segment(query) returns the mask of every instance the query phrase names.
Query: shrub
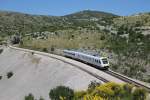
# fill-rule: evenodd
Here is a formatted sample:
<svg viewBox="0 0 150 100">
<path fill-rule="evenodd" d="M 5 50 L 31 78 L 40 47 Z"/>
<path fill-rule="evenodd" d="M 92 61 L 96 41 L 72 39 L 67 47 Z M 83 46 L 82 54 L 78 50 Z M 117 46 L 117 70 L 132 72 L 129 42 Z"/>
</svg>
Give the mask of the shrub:
<svg viewBox="0 0 150 100">
<path fill-rule="evenodd" d="M 88 92 L 90 92 L 94 89 L 95 89 L 96 86 L 100 86 L 101 83 L 95 81 L 91 81 L 91 82 L 88 86 Z"/>
<path fill-rule="evenodd" d="M 34 55 L 34 52 L 31 52 L 32 55 Z"/>
<path fill-rule="evenodd" d="M 14 35 L 11 39 L 11 43 L 14 44 L 19 44 L 20 40 L 21 42 L 21 37 L 18 35 Z"/>
<path fill-rule="evenodd" d="M 82 96 L 83 98 L 86 94 L 86 91 L 77 91 L 79 92 L 75 92 L 74 95 L 74 99 L 77 100 L 82 99 Z"/>
<path fill-rule="evenodd" d="M 95 91 L 96 90 L 95 94 L 96 93 L 102 97 L 105 98 L 112 98 L 116 96 L 118 96 L 121 91 L 121 89 L 120 85 L 113 82 L 109 82 L 109 83 L 102 85 L 101 85 L 97 87 L 96 87 Z"/>
<path fill-rule="evenodd" d="M 100 38 L 100 40 L 105 40 L 105 36 L 103 34 Z"/>
<path fill-rule="evenodd" d="M 3 49 L 0 49 L 0 55 L 3 51 Z"/>
<path fill-rule="evenodd" d="M 25 96 L 25 100 L 35 100 L 33 95 L 31 93 L 27 96 Z"/>
<path fill-rule="evenodd" d="M 2 76 L 0 76 L 0 81 L 2 78 Z"/>
<path fill-rule="evenodd" d="M 124 84 L 123 87 L 123 88 L 126 92 L 126 93 L 130 94 L 132 90 L 133 86 L 133 85 L 128 84 Z"/>
<path fill-rule="evenodd" d="M 8 71 L 7 76 L 8 79 L 12 77 L 13 76 L 13 72 L 9 72 Z"/>
<path fill-rule="evenodd" d="M 150 78 L 146 80 L 149 84 L 150 82 Z"/>
<path fill-rule="evenodd" d="M 133 93 L 133 100 L 145 100 L 146 98 L 146 90 L 142 88 L 136 88 L 134 92 Z"/>
<path fill-rule="evenodd" d="M 50 52 L 54 52 L 55 49 L 53 45 L 50 50 L 52 51 Z"/>
<path fill-rule="evenodd" d="M 48 52 L 47 48 L 43 48 L 42 51 L 44 52 Z"/>
<path fill-rule="evenodd" d="M 58 100 L 63 99 L 68 100 L 72 100 L 74 96 L 74 91 L 68 87 L 63 86 L 59 86 L 55 88 L 50 91 L 49 96 L 51 99 L 52 100 Z"/>
</svg>

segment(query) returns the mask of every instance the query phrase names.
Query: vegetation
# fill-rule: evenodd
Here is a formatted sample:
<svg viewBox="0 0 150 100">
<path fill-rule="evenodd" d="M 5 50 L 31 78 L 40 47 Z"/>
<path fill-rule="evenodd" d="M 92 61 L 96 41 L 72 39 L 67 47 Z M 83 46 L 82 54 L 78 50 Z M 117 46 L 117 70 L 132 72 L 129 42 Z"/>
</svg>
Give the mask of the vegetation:
<svg viewBox="0 0 150 100">
<path fill-rule="evenodd" d="M 70 93 L 68 91 L 69 88 L 68 87 L 66 92 L 66 87 L 65 87 L 61 86 L 61 88 L 57 88 L 56 90 L 56 88 L 51 90 L 50 92 L 52 93 L 53 91 L 53 95 L 51 94 L 50 98 L 53 100 L 146 100 L 146 97 L 148 92 L 145 90 L 141 88 L 136 88 L 132 85 L 128 84 L 119 84 L 111 82 L 104 84 L 98 84 L 96 83 L 95 85 L 95 82 L 91 82 L 90 87 L 85 91 L 75 91 L 73 95 L 72 92 L 73 94 L 73 90 L 71 89 L 70 88 L 71 92 L 71 96 Z M 67 98 L 70 97 L 72 98 Z M 60 92 L 61 90 L 61 94 Z M 62 88 L 63 87 L 63 90 Z M 64 95 L 65 94 L 67 95 Z"/>
<path fill-rule="evenodd" d="M 47 48 L 43 48 L 43 52 L 48 52 Z"/>
<path fill-rule="evenodd" d="M 68 87 L 63 86 L 59 86 L 55 88 L 50 91 L 49 96 L 51 99 L 52 100 L 62 100 L 60 99 L 65 100 L 72 100 L 74 95 L 74 91 Z"/>
<path fill-rule="evenodd" d="M 88 90 L 87 90 L 90 94 L 93 90 L 94 89 L 101 84 L 102 83 L 100 83 L 96 81 L 91 81 L 91 82 L 88 86 Z"/>
<path fill-rule="evenodd" d="M 0 11 L 0 42 L 4 41 L 9 38 L 7 37 L 11 35 L 18 34 L 12 39 L 14 44 L 20 42 L 20 47 L 37 50 L 46 52 L 55 53 L 59 50 L 66 49 L 80 49 L 84 50 L 97 51 L 101 56 L 105 56 L 110 57 L 111 69 L 120 73 L 143 81 L 150 82 L 149 74 L 150 72 L 149 65 L 150 67 L 150 33 L 149 35 L 150 27 L 150 13 L 145 13 L 136 15 L 128 16 L 119 16 L 112 14 L 103 12 L 93 11 L 85 10 L 87 11 L 83 11 L 68 15 L 59 17 L 49 16 L 45 16 L 31 15 L 13 12 L 8 12 Z"/>
<path fill-rule="evenodd" d="M 13 76 L 13 72 L 9 72 L 8 71 L 7 76 L 8 79 L 12 77 Z"/>
<path fill-rule="evenodd" d="M 0 76 L 0 81 L 2 78 L 2 76 Z"/>
<path fill-rule="evenodd" d="M 19 44 L 21 40 L 21 37 L 18 35 L 14 35 L 13 37 L 12 35 L 11 42 L 13 44 Z"/>
<path fill-rule="evenodd" d="M 29 93 L 29 95 L 27 96 L 25 96 L 24 100 L 45 100 L 43 99 L 45 98 L 41 97 L 38 99 L 34 99 L 36 98 L 32 95 L 34 94 Z"/>
<path fill-rule="evenodd" d="M 146 97 L 146 91 L 144 89 L 140 88 L 136 89 L 133 93 L 133 100 L 144 100 Z"/>
<path fill-rule="evenodd" d="M 94 81 L 90 83 L 88 89 L 84 91 L 75 91 L 69 88 L 70 87 L 62 86 L 57 86 L 57 87 L 50 90 L 49 94 L 49 98 L 52 100 L 146 100 L 148 96 L 148 92 L 144 89 L 143 88 L 135 87 L 134 85 L 128 84 L 118 84 L 113 82 L 109 82 L 104 84 L 101 84 L 95 81 Z M 37 100 L 31 93 L 27 96 L 25 96 L 25 100 Z M 41 96 L 39 100 L 44 100 Z"/>
<path fill-rule="evenodd" d="M 25 100 L 35 100 L 33 95 L 31 93 L 27 96 L 25 96 Z"/>
<path fill-rule="evenodd" d="M 3 49 L 0 49 L 0 55 L 3 51 Z"/>
<path fill-rule="evenodd" d="M 81 26 L 82 27 L 88 27 L 88 23 L 91 22 L 90 19 L 92 20 L 92 18 L 90 17 L 97 18 L 100 20 L 102 19 L 100 18 L 111 18 L 116 17 L 116 15 L 108 13 L 95 11 L 89 11 L 89 10 L 87 11 L 80 12 L 73 14 L 72 14 L 68 16 L 57 17 L 49 16 L 38 16 L 13 12 L 0 11 L 0 24 L 1 22 L 0 30 L 0 34 L 2 37 L 9 36 L 16 33 L 20 33 L 21 35 L 25 35 L 26 33 L 41 32 L 48 31 L 53 32 L 57 30 L 63 30 L 72 28 L 76 29 L 77 28 Z M 79 21 L 78 18 L 81 18 L 80 16 L 84 16 L 82 15 L 86 14 L 85 17 L 82 17 L 82 20 L 85 22 L 82 24 L 82 21 Z M 78 27 L 76 27 L 77 25 Z M 78 16 L 75 16 L 76 15 Z"/>
</svg>

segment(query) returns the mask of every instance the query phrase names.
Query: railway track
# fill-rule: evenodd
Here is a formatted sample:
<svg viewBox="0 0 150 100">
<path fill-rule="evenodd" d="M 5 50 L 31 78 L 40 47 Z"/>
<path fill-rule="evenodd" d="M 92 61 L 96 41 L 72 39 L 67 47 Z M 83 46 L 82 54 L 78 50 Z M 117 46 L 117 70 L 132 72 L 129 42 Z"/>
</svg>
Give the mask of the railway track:
<svg viewBox="0 0 150 100">
<path fill-rule="evenodd" d="M 147 86 L 141 83 L 134 80 L 130 78 L 120 74 L 111 70 L 108 70 L 104 72 L 106 72 L 106 73 L 111 75 L 126 82 L 130 84 L 132 84 L 138 87 L 141 87 L 145 89 L 149 92 L 150 92 L 150 86 Z"/>
<path fill-rule="evenodd" d="M 63 61 L 64 62 L 76 67 L 81 70 L 89 74 L 102 81 L 106 83 L 109 82 L 108 80 L 98 75 L 87 70 L 77 65 L 73 64 L 69 62 Z M 61 61 L 62 61 L 62 60 L 61 59 Z"/>
<path fill-rule="evenodd" d="M 30 53 L 35 52 L 33 53 L 37 54 L 50 57 L 61 61 L 65 63 L 69 64 L 76 67 L 77 68 L 85 72 L 98 79 L 106 83 L 109 82 L 110 82 L 110 81 L 100 76 L 95 73 L 93 73 L 81 67 L 76 64 L 69 62 L 63 59 L 52 56 L 50 54 L 37 51 L 25 49 L 15 47 L 11 46 L 9 46 L 10 48 L 23 51 L 28 52 L 32 52 Z M 150 86 L 147 86 L 130 78 L 115 72 L 111 70 L 105 70 L 104 72 L 121 80 L 122 80 L 127 83 L 133 84 L 138 87 L 142 87 L 149 91 L 150 93 Z"/>
<path fill-rule="evenodd" d="M 8 46 L 12 49 L 28 52 L 33 53 L 34 51 L 34 54 L 37 54 L 49 57 L 55 59 L 56 59 L 63 62 L 71 65 L 74 66 L 79 69 L 85 72 L 98 79 L 99 80 L 104 81 L 102 82 L 106 83 L 110 81 L 100 76 L 95 73 L 93 73 L 81 67 L 76 64 L 69 62 L 60 58 L 55 57 L 50 55 L 50 54 L 42 52 L 31 50 L 20 48 L 15 47 L 11 46 Z M 57 54 L 57 56 L 58 56 L 58 55 Z"/>
</svg>

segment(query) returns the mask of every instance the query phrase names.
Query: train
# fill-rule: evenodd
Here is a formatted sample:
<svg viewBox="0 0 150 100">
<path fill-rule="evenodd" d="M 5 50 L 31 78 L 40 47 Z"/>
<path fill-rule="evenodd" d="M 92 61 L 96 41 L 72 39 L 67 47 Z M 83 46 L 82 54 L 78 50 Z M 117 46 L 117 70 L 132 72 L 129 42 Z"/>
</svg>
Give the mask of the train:
<svg viewBox="0 0 150 100">
<path fill-rule="evenodd" d="M 103 57 L 95 56 L 81 52 L 70 50 L 63 50 L 63 55 L 66 57 L 72 58 L 73 59 L 78 60 L 85 63 L 92 65 L 97 68 L 99 69 L 103 69 L 108 70 L 109 66 L 109 62 L 107 57 Z"/>
</svg>

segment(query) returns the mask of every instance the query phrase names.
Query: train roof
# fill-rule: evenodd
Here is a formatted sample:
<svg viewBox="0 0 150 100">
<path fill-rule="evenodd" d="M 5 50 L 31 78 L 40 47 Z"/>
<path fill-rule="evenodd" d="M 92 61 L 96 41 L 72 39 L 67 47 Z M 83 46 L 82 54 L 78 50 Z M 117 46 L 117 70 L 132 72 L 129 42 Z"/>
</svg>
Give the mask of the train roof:
<svg viewBox="0 0 150 100">
<path fill-rule="evenodd" d="M 70 50 L 63 50 L 66 52 L 74 53 L 86 56 L 91 57 L 97 59 L 103 58 L 107 58 L 108 57 L 95 56 L 88 54 L 86 54 L 81 52 Z"/>
</svg>

